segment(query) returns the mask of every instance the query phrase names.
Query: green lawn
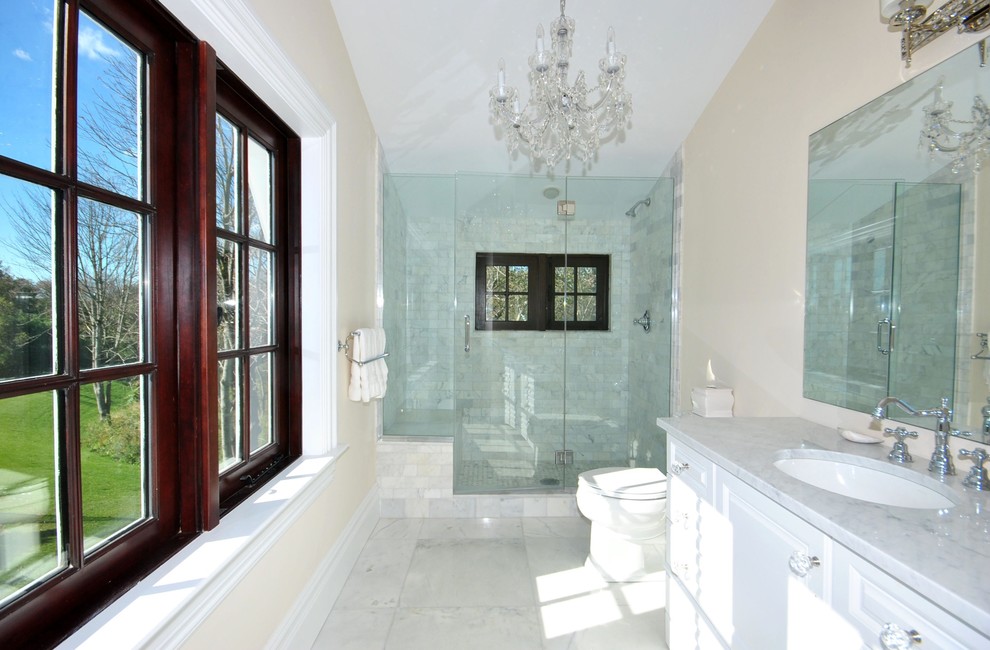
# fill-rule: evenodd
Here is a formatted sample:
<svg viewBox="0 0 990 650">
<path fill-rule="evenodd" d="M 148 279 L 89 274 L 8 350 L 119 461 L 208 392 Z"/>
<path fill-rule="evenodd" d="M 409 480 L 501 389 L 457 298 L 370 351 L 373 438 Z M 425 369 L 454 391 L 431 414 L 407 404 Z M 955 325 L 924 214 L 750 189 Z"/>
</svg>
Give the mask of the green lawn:
<svg viewBox="0 0 990 650">
<path fill-rule="evenodd" d="M 51 393 L 41 393 L 0 400 L 0 495 L 17 484 L 28 484 L 35 481 L 43 481 L 47 487 L 48 503 L 40 523 L 41 552 L 37 555 L 52 557 L 56 552 L 55 524 L 56 464 L 53 399 Z M 84 516 L 83 527 L 86 540 L 96 540 L 105 538 L 141 516 L 142 477 L 140 463 L 126 463 L 93 453 L 84 448 L 81 452 L 82 490 Z M 83 423 L 98 420 L 94 395 L 90 388 L 84 386 L 80 398 L 80 413 Z M 136 390 L 125 383 L 114 382 L 114 411 Z M 0 585 L 0 598 L 4 595 L 7 585 Z M 0 583 L 4 582 L 6 571 L 1 571 Z M 0 536 L 5 533 L 0 526 Z"/>
</svg>

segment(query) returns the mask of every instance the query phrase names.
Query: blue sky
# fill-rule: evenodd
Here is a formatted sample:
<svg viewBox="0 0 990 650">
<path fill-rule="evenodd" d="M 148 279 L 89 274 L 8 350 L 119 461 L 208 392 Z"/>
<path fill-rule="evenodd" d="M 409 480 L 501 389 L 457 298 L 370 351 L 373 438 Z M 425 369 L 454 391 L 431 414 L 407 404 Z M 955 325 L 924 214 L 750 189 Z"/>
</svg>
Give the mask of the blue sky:
<svg viewBox="0 0 990 650">
<path fill-rule="evenodd" d="M 6 4 L 0 18 L 0 76 L 3 80 L 3 90 L 0 94 L 0 154 L 42 168 L 51 169 L 53 30 L 55 1 L 17 0 Z M 119 43 L 108 37 L 87 16 L 80 16 L 79 65 L 80 78 L 93 80 L 100 74 L 106 60 L 119 54 Z M 18 263 L 14 238 L 6 214 L 0 209 L 0 260 L 9 268 L 28 276 L 32 275 Z M 0 208 L 12 203 L 22 185 L 0 175 Z M 80 95 L 80 102 L 85 103 L 87 98 Z"/>
</svg>

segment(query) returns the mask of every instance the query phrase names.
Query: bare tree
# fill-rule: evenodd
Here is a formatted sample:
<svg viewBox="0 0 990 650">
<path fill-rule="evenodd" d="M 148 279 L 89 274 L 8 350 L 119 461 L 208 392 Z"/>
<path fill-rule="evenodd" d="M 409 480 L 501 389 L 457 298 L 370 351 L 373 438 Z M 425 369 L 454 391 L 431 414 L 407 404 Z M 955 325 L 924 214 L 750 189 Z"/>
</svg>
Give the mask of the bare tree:
<svg viewBox="0 0 990 650">
<path fill-rule="evenodd" d="M 95 368 L 135 361 L 140 358 L 143 215 L 92 200 L 80 198 L 76 214 L 76 276 L 79 338 L 82 364 Z M 126 196 L 137 197 L 143 161 L 140 139 L 139 69 L 136 57 L 123 54 L 106 58 L 104 72 L 96 81 L 93 102 L 84 104 L 79 119 L 78 177 L 83 181 Z M 36 185 L 3 206 L 16 237 L 15 245 L 11 246 L 24 268 L 34 268 L 38 277 L 52 277 L 52 193 Z M 110 418 L 111 382 L 94 382 L 94 392 L 100 419 Z"/>
</svg>

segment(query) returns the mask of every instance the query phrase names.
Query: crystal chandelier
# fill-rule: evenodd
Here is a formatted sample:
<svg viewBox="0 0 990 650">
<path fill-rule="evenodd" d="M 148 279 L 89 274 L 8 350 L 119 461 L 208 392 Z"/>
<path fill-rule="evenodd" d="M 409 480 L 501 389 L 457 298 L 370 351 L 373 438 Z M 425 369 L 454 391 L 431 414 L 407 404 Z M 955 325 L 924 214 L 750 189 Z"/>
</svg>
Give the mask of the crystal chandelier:
<svg viewBox="0 0 990 650">
<path fill-rule="evenodd" d="M 927 147 L 932 156 L 939 152 L 952 155 L 951 170 L 956 173 L 965 168 L 971 169 L 974 173 L 979 171 L 982 163 L 990 154 L 990 109 L 980 95 L 975 96 L 971 110 L 972 120 L 958 120 L 952 114 L 953 103 L 944 99 L 942 95 L 942 79 L 934 89 L 934 98 L 931 105 L 924 107 L 925 119 L 921 135 L 922 145 Z"/>
<path fill-rule="evenodd" d="M 583 71 L 578 74 L 572 86 L 567 82 L 575 21 L 564 14 L 565 0 L 560 1 L 561 15 L 550 24 L 551 42 L 549 49 L 545 45 L 543 25 L 537 27 L 535 52 L 529 57 L 531 93 L 530 101 L 521 109 L 516 89 L 506 85 L 504 60 L 500 59 L 496 85 L 492 88 L 490 106 L 495 123 L 503 127 L 509 153 L 519 150 L 527 151 L 534 161 L 545 161 L 548 167 L 554 167 L 559 161 L 569 159 L 573 155 L 586 162 L 595 157 L 602 139 L 624 131 L 627 117 L 631 112 L 631 101 L 623 86 L 626 56 L 616 51 L 613 28 L 608 28 L 605 57 L 600 60 L 598 82 L 598 99 L 592 97 Z"/>
</svg>

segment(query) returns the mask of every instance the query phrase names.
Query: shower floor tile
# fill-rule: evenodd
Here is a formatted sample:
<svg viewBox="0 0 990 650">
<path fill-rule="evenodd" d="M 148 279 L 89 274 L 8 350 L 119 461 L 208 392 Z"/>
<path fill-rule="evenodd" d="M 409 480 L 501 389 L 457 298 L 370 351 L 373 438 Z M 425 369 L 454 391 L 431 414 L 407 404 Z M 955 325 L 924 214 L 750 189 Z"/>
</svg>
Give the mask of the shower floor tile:
<svg viewBox="0 0 990 650">
<path fill-rule="evenodd" d="M 492 519 L 382 519 L 363 550 L 312 648 L 323 650 L 437 650 L 469 648 L 487 650 L 665 650 L 665 583 L 608 584 L 584 565 L 591 527 L 585 519 L 568 517 Z"/>
</svg>

